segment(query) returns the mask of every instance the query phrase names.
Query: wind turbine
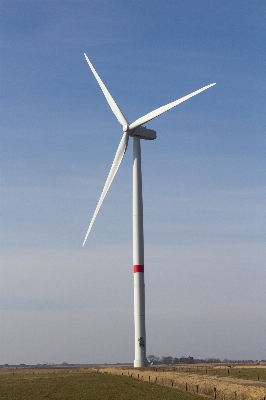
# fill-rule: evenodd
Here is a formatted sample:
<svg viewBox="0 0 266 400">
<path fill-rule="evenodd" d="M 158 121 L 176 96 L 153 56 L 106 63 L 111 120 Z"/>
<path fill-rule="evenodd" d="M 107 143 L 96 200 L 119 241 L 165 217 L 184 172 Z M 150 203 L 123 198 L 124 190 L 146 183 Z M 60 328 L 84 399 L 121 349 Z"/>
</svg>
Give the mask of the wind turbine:
<svg viewBox="0 0 266 400">
<path fill-rule="evenodd" d="M 179 99 L 161 107 L 147 114 L 130 124 L 128 122 L 97 73 L 86 54 L 84 53 L 85 58 L 103 93 L 110 107 L 123 128 L 123 134 L 103 190 L 94 213 L 84 240 L 83 245 L 84 246 L 103 201 L 119 167 L 127 148 L 129 137 L 133 137 L 133 260 L 134 282 L 134 313 L 135 335 L 135 352 L 134 367 L 142 367 L 146 366 L 146 343 L 145 320 L 145 296 L 144 273 L 144 250 L 143 217 L 142 185 L 141 162 L 141 154 L 140 139 L 151 140 L 156 139 L 156 131 L 145 128 L 142 125 L 192 97 L 215 85 L 214 83 L 197 90 Z"/>
</svg>

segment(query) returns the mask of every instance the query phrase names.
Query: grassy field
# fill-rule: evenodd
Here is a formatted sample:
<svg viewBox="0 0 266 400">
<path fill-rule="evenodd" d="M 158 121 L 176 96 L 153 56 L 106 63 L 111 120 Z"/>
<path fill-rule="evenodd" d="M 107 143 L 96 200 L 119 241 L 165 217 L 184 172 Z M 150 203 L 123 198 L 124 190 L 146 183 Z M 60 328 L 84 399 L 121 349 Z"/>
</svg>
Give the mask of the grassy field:
<svg viewBox="0 0 266 400">
<path fill-rule="evenodd" d="M 44 399 L 81 400 L 96 400 L 111 399 L 118 400 L 155 399 L 162 400 L 166 399 L 185 400 L 203 400 L 208 398 L 199 395 L 187 393 L 174 388 L 165 387 L 154 383 L 150 383 L 138 380 L 125 376 L 116 376 L 108 374 L 93 372 L 89 369 L 85 372 L 74 369 L 64 370 L 7 370 L 0 371 L 0 399 L 11 400 L 40 400 Z"/>
<path fill-rule="evenodd" d="M 210 365 L 204 366 L 189 366 L 163 367 L 159 367 L 167 371 L 172 371 L 188 373 L 193 373 L 203 375 L 208 375 L 220 377 L 228 377 L 238 379 L 250 380 L 266 382 L 266 367 L 260 366 L 256 367 L 252 366 L 252 367 L 235 366 L 231 367 L 225 366 L 216 366 Z M 155 367 L 152 368 L 154 371 Z"/>
</svg>

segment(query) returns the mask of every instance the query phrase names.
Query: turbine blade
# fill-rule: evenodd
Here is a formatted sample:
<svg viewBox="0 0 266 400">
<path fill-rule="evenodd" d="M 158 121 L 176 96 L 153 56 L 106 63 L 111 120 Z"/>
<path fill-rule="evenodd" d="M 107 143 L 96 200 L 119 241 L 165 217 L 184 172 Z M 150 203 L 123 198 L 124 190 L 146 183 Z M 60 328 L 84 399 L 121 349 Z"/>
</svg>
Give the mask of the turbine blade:
<svg viewBox="0 0 266 400">
<path fill-rule="evenodd" d="M 104 187 L 96 208 L 91 221 L 84 240 L 83 243 L 82 247 L 83 247 L 85 243 L 90 232 L 97 215 L 99 210 L 113 180 L 122 160 L 127 148 L 129 136 L 126 132 L 123 135 L 119 145 L 113 162 L 108 176 Z"/>
<path fill-rule="evenodd" d="M 179 99 L 161 107 L 156 109 L 153 111 L 136 120 L 136 121 L 129 125 L 129 129 L 134 129 L 141 125 L 142 125 L 162 114 L 167 111 L 185 101 L 194 96 L 211 87 L 215 85 L 217 83 L 213 83 L 198 90 Z"/>
<path fill-rule="evenodd" d="M 99 76 L 90 61 L 86 54 L 84 53 L 85 58 L 100 87 L 109 105 L 119 122 L 123 125 L 127 125 L 129 123 L 128 122 L 117 105 L 109 92 Z"/>
</svg>

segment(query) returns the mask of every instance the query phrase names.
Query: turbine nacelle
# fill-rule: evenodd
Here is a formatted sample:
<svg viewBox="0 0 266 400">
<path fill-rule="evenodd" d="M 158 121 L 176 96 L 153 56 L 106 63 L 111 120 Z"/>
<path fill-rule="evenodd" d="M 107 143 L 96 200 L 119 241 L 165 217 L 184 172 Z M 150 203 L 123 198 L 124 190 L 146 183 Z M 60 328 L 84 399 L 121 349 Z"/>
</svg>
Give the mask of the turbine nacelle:
<svg viewBox="0 0 266 400">
<path fill-rule="evenodd" d="M 132 132 L 133 133 L 129 132 L 129 135 L 133 137 L 134 136 L 138 136 L 142 139 L 147 140 L 155 140 L 157 136 L 156 135 L 156 131 L 149 129 L 148 129 L 144 126 L 139 126 Z"/>
<path fill-rule="evenodd" d="M 155 140 L 157 136 L 156 135 L 156 131 L 146 128 L 146 126 L 139 126 L 135 128 L 130 128 L 130 125 L 128 124 L 124 125 L 123 126 L 123 132 L 128 134 L 131 137 L 138 136 L 142 139 L 147 140 Z"/>
</svg>

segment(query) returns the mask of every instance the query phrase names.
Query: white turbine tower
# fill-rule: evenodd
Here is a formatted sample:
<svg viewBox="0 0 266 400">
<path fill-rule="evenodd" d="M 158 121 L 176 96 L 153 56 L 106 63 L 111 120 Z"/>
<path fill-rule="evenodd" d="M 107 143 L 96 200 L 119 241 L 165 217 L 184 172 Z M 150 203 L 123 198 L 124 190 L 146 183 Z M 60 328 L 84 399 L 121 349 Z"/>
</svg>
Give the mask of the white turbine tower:
<svg viewBox="0 0 266 400">
<path fill-rule="evenodd" d="M 143 217 L 142 186 L 141 163 L 141 156 L 140 139 L 151 140 L 156 139 L 156 132 L 141 126 L 144 124 L 181 103 L 209 88 L 216 84 L 211 84 L 151 112 L 138 119 L 134 123 L 129 124 L 102 81 L 88 58 L 86 54 L 84 54 L 87 61 L 109 105 L 116 117 L 123 127 L 123 134 L 107 179 L 101 195 L 84 240 L 83 245 L 84 246 L 102 203 L 117 171 L 127 148 L 129 137 L 133 137 L 133 260 L 134 282 L 134 312 L 135 334 L 135 352 L 134 367 L 142 367 L 146 366 L 146 344 L 145 321 L 145 296 L 144 273 L 144 250 Z"/>
</svg>

